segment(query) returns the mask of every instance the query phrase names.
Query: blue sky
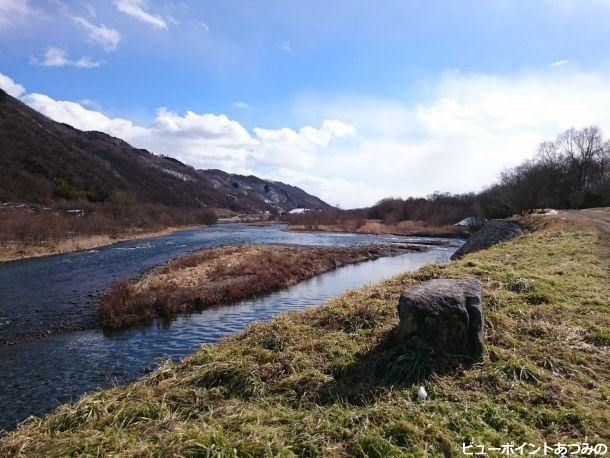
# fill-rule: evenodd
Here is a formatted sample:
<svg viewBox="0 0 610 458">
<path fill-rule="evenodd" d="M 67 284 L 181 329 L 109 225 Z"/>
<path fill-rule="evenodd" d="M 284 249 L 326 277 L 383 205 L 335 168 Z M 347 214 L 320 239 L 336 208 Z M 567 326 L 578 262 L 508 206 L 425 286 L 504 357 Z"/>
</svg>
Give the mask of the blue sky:
<svg viewBox="0 0 610 458">
<path fill-rule="evenodd" d="M 436 190 L 455 192 L 474 191 L 493 181 L 501 169 L 533 155 L 538 143 L 570 127 L 597 124 L 608 132 L 610 97 L 610 0 L 382 1 L 196 1 L 118 0 L 112 1 L 0 0 L 0 85 L 49 116 L 84 129 L 103 130 L 158 153 L 171 154 L 199 168 L 215 167 L 287 181 L 344 207 L 369 205 L 385 195 L 425 195 Z"/>
</svg>

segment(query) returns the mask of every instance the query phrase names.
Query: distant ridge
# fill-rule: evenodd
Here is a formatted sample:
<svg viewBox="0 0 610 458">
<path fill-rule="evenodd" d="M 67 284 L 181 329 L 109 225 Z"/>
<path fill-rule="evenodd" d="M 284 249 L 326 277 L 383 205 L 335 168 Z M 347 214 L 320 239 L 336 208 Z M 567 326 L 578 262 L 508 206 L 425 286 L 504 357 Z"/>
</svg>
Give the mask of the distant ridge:
<svg viewBox="0 0 610 458">
<path fill-rule="evenodd" d="M 295 208 L 325 209 L 331 206 L 297 187 L 256 177 L 231 174 L 218 170 L 197 170 L 172 157 L 156 155 L 146 150 L 135 148 L 124 141 L 101 132 L 78 130 L 67 124 L 56 122 L 29 107 L 0 89 L 0 201 L 12 202 L 49 203 L 60 198 L 69 200 L 83 198 L 98 202 L 114 192 L 126 193 L 138 201 L 176 207 L 202 208 L 206 207 L 225 208 L 239 212 L 287 212 Z"/>
</svg>

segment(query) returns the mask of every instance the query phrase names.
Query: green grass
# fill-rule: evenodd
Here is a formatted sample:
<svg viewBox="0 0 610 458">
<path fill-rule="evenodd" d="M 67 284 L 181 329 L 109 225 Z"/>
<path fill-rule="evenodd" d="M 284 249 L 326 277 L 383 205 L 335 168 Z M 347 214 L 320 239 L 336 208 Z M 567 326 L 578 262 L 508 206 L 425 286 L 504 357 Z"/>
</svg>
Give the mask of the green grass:
<svg viewBox="0 0 610 458">
<path fill-rule="evenodd" d="M 608 346 L 610 330 L 610 270 L 603 238 L 591 229 L 568 227 L 550 227 L 446 265 L 432 265 L 344 295 L 303 313 L 284 314 L 265 324 L 252 324 L 246 331 L 214 345 L 204 345 L 197 353 L 179 363 L 168 363 L 137 383 L 88 395 L 75 404 L 65 405 L 46 418 L 33 420 L 0 440 L 0 454 L 34 456 L 103 455 L 138 456 L 396 456 L 460 456 L 462 442 L 494 446 L 505 443 L 610 442 L 610 350 Z M 394 332 L 397 323 L 396 302 L 401 291 L 421 281 L 437 277 L 482 279 L 485 289 L 486 353 L 483 361 L 469 368 L 436 362 L 401 345 Z M 424 384 L 430 396 L 424 403 L 416 400 L 418 384 Z"/>
</svg>

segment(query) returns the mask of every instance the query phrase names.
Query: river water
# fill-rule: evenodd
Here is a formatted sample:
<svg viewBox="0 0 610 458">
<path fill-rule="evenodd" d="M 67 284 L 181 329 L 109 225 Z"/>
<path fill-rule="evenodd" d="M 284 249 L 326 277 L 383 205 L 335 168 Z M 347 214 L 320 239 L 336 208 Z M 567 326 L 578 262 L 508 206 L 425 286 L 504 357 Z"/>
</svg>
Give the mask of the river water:
<svg viewBox="0 0 610 458">
<path fill-rule="evenodd" d="M 414 252 L 343 267 L 302 282 L 288 289 L 228 306 L 220 306 L 189 315 L 181 316 L 169 322 L 155 322 L 147 325 L 111 333 L 95 329 L 66 332 L 11 345 L 0 345 L 0 429 L 13 427 L 30 415 L 40 415 L 91 390 L 130 381 L 153 369 L 168 358 L 178 359 L 196 350 L 200 344 L 216 342 L 223 337 L 237 332 L 253 321 L 267 320 L 280 313 L 319 304 L 347 290 L 434 262 L 446 262 L 462 241 L 446 240 L 447 246 L 434 245 L 430 251 Z M 87 325 L 93 320 L 95 308 L 94 294 L 105 290 L 113 280 L 136 277 L 145 269 L 198 248 L 247 243 L 289 243 L 305 245 L 346 245 L 368 243 L 438 243 L 439 239 L 358 234 L 304 233 L 288 232 L 280 225 L 259 228 L 236 224 L 182 231 L 162 237 L 124 242 L 95 250 L 0 264 L 0 340 L 5 342 L 20 336 L 36 336 L 46 329 L 61 329 L 67 325 Z"/>
</svg>

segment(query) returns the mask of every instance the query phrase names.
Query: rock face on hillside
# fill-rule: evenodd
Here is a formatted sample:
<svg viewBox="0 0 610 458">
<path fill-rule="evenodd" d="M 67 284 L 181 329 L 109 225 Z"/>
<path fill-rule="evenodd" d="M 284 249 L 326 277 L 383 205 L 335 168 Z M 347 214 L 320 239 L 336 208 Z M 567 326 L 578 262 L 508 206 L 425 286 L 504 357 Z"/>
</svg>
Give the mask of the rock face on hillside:
<svg viewBox="0 0 610 458">
<path fill-rule="evenodd" d="M 463 357 L 473 360 L 482 358 L 484 347 L 483 290 L 480 280 L 435 279 L 423 283 L 404 292 L 400 297 L 398 306 L 399 320 L 399 330 L 401 337 L 407 344 L 420 349 L 431 349 L 435 353 Z"/>
<path fill-rule="evenodd" d="M 457 259 L 467 254 L 485 249 L 493 245 L 513 238 L 523 234 L 526 232 L 524 228 L 516 222 L 504 220 L 490 220 L 477 232 L 464 243 L 451 257 L 451 259 Z"/>
</svg>

